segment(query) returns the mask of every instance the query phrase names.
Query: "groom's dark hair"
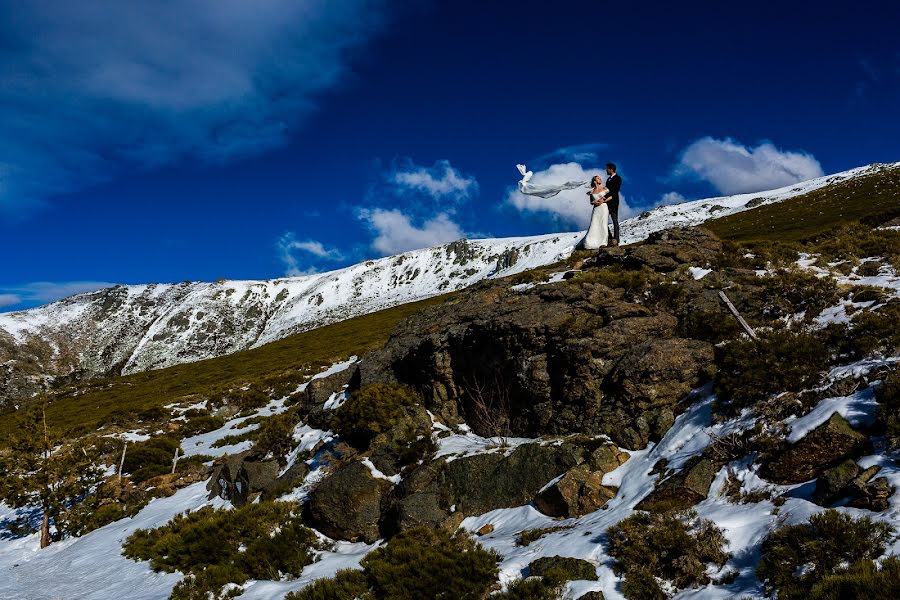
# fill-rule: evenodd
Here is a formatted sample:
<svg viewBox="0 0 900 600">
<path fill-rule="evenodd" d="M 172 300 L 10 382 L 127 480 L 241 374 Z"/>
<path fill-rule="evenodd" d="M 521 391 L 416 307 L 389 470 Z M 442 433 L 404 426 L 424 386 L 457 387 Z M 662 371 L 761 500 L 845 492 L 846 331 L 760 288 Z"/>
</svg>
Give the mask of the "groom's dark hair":
<svg viewBox="0 0 900 600">
<path fill-rule="evenodd" d="M 615 172 L 617 171 L 617 168 L 615 164 L 613 163 L 607 163 L 606 166 L 608 168 Z"/>
</svg>

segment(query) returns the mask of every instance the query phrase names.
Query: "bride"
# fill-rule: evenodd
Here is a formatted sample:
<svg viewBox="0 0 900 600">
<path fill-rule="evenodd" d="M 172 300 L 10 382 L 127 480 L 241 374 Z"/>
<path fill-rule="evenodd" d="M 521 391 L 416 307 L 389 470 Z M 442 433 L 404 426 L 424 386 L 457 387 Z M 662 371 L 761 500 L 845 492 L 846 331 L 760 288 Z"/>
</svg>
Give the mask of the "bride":
<svg viewBox="0 0 900 600">
<path fill-rule="evenodd" d="M 607 198 L 609 191 L 603 184 L 600 176 L 594 176 L 591 181 L 592 190 L 587 193 L 590 198 L 590 202 L 593 207 L 590 226 L 584 238 L 579 243 L 579 248 L 591 250 L 600 248 L 608 245 L 608 229 L 609 209 L 607 205 Z"/>
</svg>

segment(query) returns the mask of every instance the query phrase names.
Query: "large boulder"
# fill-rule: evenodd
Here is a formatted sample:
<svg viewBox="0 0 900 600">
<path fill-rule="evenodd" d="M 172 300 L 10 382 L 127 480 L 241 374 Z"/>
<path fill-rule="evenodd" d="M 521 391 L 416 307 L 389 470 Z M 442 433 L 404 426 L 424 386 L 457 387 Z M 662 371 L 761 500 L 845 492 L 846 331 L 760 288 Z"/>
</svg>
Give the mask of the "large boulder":
<svg viewBox="0 0 900 600">
<path fill-rule="evenodd" d="M 384 501 L 393 484 L 383 479 L 374 477 L 369 467 L 358 460 L 343 466 L 325 478 L 311 494 L 308 506 L 309 517 L 314 526 L 327 536 L 352 542 L 361 541 L 372 543 L 381 537 L 379 528 Z"/>
<path fill-rule="evenodd" d="M 618 263 L 632 269 L 639 269 L 645 267 L 661 272 L 673 271 L 683 264 L 704 267 L 710 265 L 722 249 L 722 242 L 709 230 L 695 227 L 687 228 L 678 227 L 651 233 L 645 243 L 598 255 L 598 260 L 601 264 Z"/>
<path fill-rule="evenodd" d="M 210 493 L 210 499 L 217 496 L 230 502 L 234 505 L 239 507 L 253 500 L 272 486 L 279 476 L 280 467 L 276 459 L 263 460 L 249 451 L 239 454 L 227 456 L 215 462 L 207 488 Z"/>
<path fill-rule="evenodd" d="M 551 485 L 544 488 L 534 499 L 535 506 L 547 516 L 569 518 L 578 517 L 595 511 L 599 509 L 615 496 L 617 488 L 602 485 L 603 471 L 592 471 L 588 464 L 581 464 L 571 469 Z"/>
<path fill-rule="evenodd" d="M 639 502 L 636 509 L 654 512 L 665 512 L 690 508 L 706 498 L 714 478 L 721 466 L 706 457 L 699 457 L 689 461 L 682 470 L 662 480 L 649 495 Z"/>
<path fill-rule="evenodd" d="M 393 492 L 383 525 L 386 532 L 395 532 L 419 525 L 456 527 L 465 516 L 479 515 L 494 509 L 527 505 L 545 485 L 571 468 L 584 461 L 588 453 L 585 449 L 570 443 L 543 445 L 537 443 L 521 445 L 508 453 L 496 452 L 457 458 L 450 460 L 443 458 L 427 462 L 411 471 Z"/>
<path fill-rule="evenodd" d="M 860 471 L 858 466 L 855 461 L 848 459 L 836 466 L 826 470 L 817 480 L 813 498 L 815 502 L 823 506 L 828 506 L 840 498 L 847 485 L 856 478 Z"/>
<path fill-rule="evenodd" d="M 762 466 L 761 475 L 774 483 L 786 485 L 808 481 L 821 475 L 827 470 L 850 458 L 854 458 L 863 454 L 870 446 L 866 436 L 854 430 L 840 414 L 834 413 L 827 421 L 809 433 L 796 443 L 788 447 Z"/>
<path fill-rule="evenodd" d="M 400 415 L 396 418 L 396 422 L 389 430 L 378 435 L 371 441 L 368 449 L 370 460 L 381 472 L 389 476 L 396 475 L 405 467 L 418 461 L 427 453 L 433 449 L 432 435 L 432 421 L 426 409 L 421 404 L 410 407 L 405 407 Z"/>
</svg>

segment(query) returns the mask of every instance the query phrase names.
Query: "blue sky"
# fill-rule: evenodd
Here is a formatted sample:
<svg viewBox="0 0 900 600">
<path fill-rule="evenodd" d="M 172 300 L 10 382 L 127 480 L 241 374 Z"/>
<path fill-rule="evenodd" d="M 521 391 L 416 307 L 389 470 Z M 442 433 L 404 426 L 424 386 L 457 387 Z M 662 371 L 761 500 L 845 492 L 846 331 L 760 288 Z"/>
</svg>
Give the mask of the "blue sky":
<svg viewBox="0 0 900 600">
<path fill-rule="evenodd" d="M 900 10 L 894 2 L 821 3 L 623 2 L 383 2 L 372 0 L 197 0 L 192 2 L 0 0 L 0 310 L 21 309 L 109 283 L 270 278 L 337 268 L 353 262 L 468 236 L 510 236 L 576 230 L 589 218 L 580 195 L 539 202 L 513 193 L 519 161 L 547 180 L 593 174 L 608 160 L 619 163 L 625 200 L 632 211 L 682 199 L 766 189 L 864 164 L 900 160 Z"/>
</svg>

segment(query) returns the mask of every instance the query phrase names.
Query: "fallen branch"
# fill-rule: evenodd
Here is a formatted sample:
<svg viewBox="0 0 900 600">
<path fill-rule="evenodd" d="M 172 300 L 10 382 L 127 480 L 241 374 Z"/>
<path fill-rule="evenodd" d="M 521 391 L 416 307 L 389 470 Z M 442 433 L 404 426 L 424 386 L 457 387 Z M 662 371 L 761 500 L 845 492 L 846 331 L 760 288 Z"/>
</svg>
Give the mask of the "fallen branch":
<svg viewBox="0 0 900 600">
<path fill-rule="evenodd" d="M 718 293 L 720 297 L 725 303 L 733 315 L 738 321 L 745 331 L 752 339 L 757 340 L 758 338 L 755 332 L 748 323 L 747 323 L 727 296 L 724 291 L 720 290 Z"/>
</svg>

